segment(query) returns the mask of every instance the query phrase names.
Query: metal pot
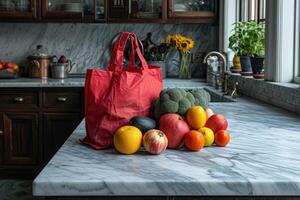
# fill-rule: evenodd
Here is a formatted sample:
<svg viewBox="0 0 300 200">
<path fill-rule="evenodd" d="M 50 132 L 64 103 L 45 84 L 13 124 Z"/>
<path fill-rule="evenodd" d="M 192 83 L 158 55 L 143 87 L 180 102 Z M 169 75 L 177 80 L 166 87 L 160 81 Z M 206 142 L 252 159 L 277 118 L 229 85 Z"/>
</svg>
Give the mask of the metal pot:
<svg viewBox="0 0 300 200">
<path fill-rule="evenodd" d="M 50 64 L 51 72 L 51 77 L 53 78 L 62 79 L 67 78 L 70 71 L 71 71 L 74 64 L 75 63 L 70 63 L 72 62 L 68 60 L 66 63 L 52 63 Z"/>
<path fill-rule="evenodd" d="M 42 53 L 42 45 L 38 45 L 36 51 L 33 55 L 27 57 L 29 64 L 28 68 L 29 76 L 29 77 L 34 78 L 41 78 L 46 79 L 48 78 L 49 70 L 49 65 L 53 57 L 45 53 Z"/>
</svg>

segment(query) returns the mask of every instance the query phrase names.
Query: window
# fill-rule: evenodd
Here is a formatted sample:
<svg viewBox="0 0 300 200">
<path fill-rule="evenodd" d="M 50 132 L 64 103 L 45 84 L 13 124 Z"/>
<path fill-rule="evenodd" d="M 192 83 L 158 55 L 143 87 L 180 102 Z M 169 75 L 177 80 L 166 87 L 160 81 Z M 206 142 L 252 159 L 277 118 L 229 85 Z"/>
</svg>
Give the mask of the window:
<svg viewBox="0 0 300 200">
<path fill-rule="evenodd" d="M 265 21 L 266 9 L 266 0 L 240 0 L 240 21 L 257 21 L 257 22 L 261 21 Z"/>
<path fill-rule="evenodd" d="M 227 34 L 220 34 L 223 38 L 220 39 L 225 41 L 223 46 L 228 48 L 227 40 L 230 33 L 227 27 L 231 27 L 232 23 L 236 21 L 249 21 L 253 20 L 258 22 L 265 21 L 266 25 L 266 42 L 265 65 L 265 77 L 267 81 L 284 82 L 300 82 L 300 0 L 234 0 L 220 1 L 225 3 L 223 16 L 224 26 L 223 28 L 221 23 L 219 29 Z M 228 50 L 230 54 L 230 49 L 228 49 Z"/>
<path fill-rule="evenodd" d="M 298 1 L 296 1 L 296 5 L 295 20 L 295 53 L 294 58 L 295 56 L 294 65 L 295 65 L 294 72 L 294 81 L 300 83 L 300 2 Z"/>
</svg>

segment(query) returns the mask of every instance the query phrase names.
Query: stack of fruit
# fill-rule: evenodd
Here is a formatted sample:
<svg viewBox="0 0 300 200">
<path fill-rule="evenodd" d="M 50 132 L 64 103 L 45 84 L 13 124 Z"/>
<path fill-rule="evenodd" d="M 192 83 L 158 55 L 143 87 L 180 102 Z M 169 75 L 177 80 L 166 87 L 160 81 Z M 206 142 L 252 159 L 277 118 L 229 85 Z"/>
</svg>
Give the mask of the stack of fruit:
<svg viewBox="0 0 300 200">
<path fill-rule="evenodd" d="M 114 135 L 114 145 L 117 151 L 124 154 L 132 154 L 138 151 L 141 147 L 142 144 L 146 151 L 152 154 L 159 154 L 166 150 L 166 148 L 174 149 L 178 149 L 185 146 L 188 150 L 195 151 L 199 151 L 204 147 L 208 147 L 213 145 L 223 147 L 229 143 L 230 139 L 230 135 L 227 130 L 228 124 L 227 120 L 222 115 L 214 114 L 212 110 L 208 108 L 205 110 L 200 106 L 195 105 L 189 108 L 184 117 L 176 113 L 168 113 L 161 116 L 159 120 L 159 128 L 156 130 L 156 123 L 153 119 L 145 117 L 135 117 L 130 120 L 130 124 L 119 128 Z"/>
<path fill-rule="evenodd" d="M 19 70 L 19 66 L 16 64 L 12 62 L 8 61 L 0 61 L 0 77 L 6 78 L 5 77 L 9 78 L 14 77 L 18 74 Z"/>
</svg>

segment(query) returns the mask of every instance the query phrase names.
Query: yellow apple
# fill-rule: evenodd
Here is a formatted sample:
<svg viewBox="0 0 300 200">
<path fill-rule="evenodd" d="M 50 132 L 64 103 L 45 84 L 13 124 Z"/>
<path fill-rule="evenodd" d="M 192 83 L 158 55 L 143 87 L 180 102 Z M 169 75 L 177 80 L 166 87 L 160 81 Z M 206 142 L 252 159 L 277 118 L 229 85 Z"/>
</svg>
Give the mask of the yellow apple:
<svg viewBox="0 0 300 200">
<path fill-rule="evenodd" d="M 215 137 L 214 134 L 212 130 L 206 127 L 203 127 L 198 130 L 199 131 L 203 134 L 205 141 L 205 142 L 204 146 L 206 147 L 211 146 L 214 142 Z"/>
</svg>

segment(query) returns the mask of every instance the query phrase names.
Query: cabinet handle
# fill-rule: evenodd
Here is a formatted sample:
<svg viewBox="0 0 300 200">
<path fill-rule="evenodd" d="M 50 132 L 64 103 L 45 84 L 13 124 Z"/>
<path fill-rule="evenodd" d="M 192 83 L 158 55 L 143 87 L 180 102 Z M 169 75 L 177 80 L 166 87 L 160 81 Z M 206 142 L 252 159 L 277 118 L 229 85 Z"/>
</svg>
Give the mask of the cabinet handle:
<svg viewBox="0 0 300 200">
<path fill-rule="evenodd" d="M 3 135 L 4 132 L 1 130 L 0 131 L 0 136 Z"/>
<path fill-rule="evenodd" d="M 14 102 L 23 102 L 25 100 L 21 97 L 15 97 L 14 100 Z"/>
<path fill-rule="evenodd" d="M 57 97 L 57 101 L 60 102 L 66 102 L 67 101 L 67 97 Z"/>
</svg>

